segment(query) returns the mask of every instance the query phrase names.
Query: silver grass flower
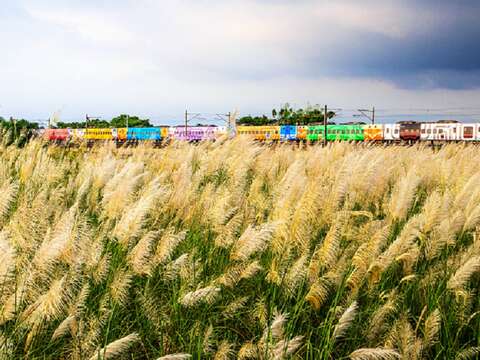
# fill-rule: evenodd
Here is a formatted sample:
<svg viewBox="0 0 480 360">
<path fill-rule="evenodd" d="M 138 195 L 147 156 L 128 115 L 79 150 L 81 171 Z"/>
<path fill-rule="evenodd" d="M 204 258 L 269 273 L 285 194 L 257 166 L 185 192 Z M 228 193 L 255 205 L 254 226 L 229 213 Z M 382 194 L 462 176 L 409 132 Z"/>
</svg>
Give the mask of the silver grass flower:
<svg viewBox="0 0 480 360">
<path fill-rule="evenodd" d="M 89 360 L 106 360 L 113 359 L 119 356 L 127 353 L 132 346 L 141 341 L 139 336 L 136 332 L 126 336 L 120 339 L 114 341 L 110 343 L 105 347 L 101 349 L 96 353 L 89 358 Z"/>
<path fill-rule="evenodd" d="M 211 304 L 216 300 L 219 295 L 221 290 L 219 287 L 209 286 L 190 292 L 184 295 L 179 301 L 180 304 L 186 307 L 192 307 L 197 305 L 201 303 L 206 303 Z"/>
<path fill-rule="evenodd" d="M 350 359 L 355 360 L 393 360 L 400 359 L 401 355 L 396 351 L 392 349 L 374 348 L 363 348 L 357 350 L 353 352 L 349 355 Z"/>
</svg>

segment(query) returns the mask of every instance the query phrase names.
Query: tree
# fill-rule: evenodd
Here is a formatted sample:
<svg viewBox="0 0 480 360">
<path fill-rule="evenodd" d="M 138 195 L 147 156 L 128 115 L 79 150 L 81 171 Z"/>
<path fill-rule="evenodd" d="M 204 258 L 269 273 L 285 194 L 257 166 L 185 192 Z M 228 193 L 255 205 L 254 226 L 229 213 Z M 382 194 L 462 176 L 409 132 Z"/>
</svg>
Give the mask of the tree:
<svg viewBox="0 0 480 360">
<path fill-rule="evenodd" d="M 150 123 L 149 119 L 141 119 L 137 116 L 130 116 L 126 114 L 120 114 L 122 115 L 116 117 L 112 119 L 110 123 L 111 127 L 121 128 L 122 127 L 127 127 L 127 118 L 128 120 L 128 127 L 150 127 L 154 126 Z"/>
<path fill-rule="evenodd" d="M 109 121 L 97 119 L 88 120 L 88 128 L 122 128 L 127 127 L 127 118 L 128 120 L 128 127 L 151 127 L 153 126 L 148 119 L 141 119 L 137 116 L 131 116 L 126 114 L 122 114 Z M 57 128 L 87 128 L 87 122 L 60 122 L 57 124 Z"/>
<path fill-rule="evenodd" d="M 313 106 L 309 105 L 304 109 L 301 108 L 296 110 L 287 103 L 279 110 L 272 109 L 272 119 L 270 119 L 264 115 L 260 117 L 258 116 L 254 117 L 250 116 L 246 116 L 239 119 L 237 123 L 244 125 L 271 125 L 275 124 L 280 125 L 305 125 L 323 123 L 324 119 L 323 109 L 321 109 L 319 105 Z M 335 112 L 329 111 L 327 114 L 327 119 L 331 119 L 335 116 Z"/>
</svg>

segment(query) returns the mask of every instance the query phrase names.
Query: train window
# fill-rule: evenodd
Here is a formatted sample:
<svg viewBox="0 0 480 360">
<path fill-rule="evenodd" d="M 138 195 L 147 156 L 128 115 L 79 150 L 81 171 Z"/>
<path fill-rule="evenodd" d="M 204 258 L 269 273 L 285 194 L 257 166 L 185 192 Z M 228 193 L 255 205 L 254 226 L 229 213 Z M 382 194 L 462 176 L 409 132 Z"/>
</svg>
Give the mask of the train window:
<svg viewBox="0 0 480 360">
<path fill-rule="evenodd" d="M 453 128 L 453 133 L 456 133 L 457 131 L 456 127 Z"/>
<path fill-rule="evenodd" d="M 387 133 L 390 133 L 390 129 L 388 127 L 386 130 Z"/>
<path fill-rule="evenodd" d="M 437 133 L 437 129 L 433 129 L 433 134 L 436 134 Z"/>
<path fill-rule="evenodd" d="M 421 129 L 421 133 L 424 134 L 425 134 L 425 129 Z"/>
<path fill-rule="evenodd" d="M 439 129 L 439 133 L 442 134 L 443 134 L 444 130 L 443 132 L 443 129 Z"/>
<path fill-rule="evenodd" d="M 398 129 L 395 129 L 394 133 L 397 134 L 398 134 Z"/>
<path fill-rule="evenodd" d="M 427 132 L 429 134 L 431 134 L 431 129 L 428 129 Z"/>
</svg>

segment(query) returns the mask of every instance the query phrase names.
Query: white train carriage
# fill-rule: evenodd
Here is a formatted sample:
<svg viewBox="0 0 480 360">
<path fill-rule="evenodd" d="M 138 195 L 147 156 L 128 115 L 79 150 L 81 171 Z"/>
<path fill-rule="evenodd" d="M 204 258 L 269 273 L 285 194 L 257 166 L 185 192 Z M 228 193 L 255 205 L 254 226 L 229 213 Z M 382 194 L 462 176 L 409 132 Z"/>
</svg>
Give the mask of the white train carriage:
<svg viewBox="0 0 480 360">
<path fill-rule="evenodd" d="M 462 123 L 455 121 L 438 121 L 440 122 L 428 123 L 421 123 L 421 140 L 424 141 L 480 141 L 480 124 L 476 123 Z"/>
<path fill-rule="evenodd" d="M 400 139 L 400 124 L 384 124 L 383 127 L 383 139 L 386 141 L 399 141 Z"/>
<path fill-rule="evenodd" d="M 452 121 L 450 122 L 443 122 L 421 123 L 421 129 L 420 140 L 425 141 L 457 141 L 462 139 L 462 124 Z"/>
</svg>

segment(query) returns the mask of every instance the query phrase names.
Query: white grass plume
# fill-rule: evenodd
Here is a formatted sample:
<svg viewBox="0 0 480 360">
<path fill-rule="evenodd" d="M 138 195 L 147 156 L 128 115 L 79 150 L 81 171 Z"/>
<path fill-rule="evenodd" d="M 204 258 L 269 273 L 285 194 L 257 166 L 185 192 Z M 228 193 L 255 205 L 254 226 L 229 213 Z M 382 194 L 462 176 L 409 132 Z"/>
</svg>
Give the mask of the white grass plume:
<svg viewBox="0 0 480 360">
<path fill-rule="evenodd" d="M 403 220 L 406 218 L 408 211 L 412 205 L 415 197 L 415 193 L 417 188 L 421 181 L 421 179 L 414 171 L 410 171 L 405 177 L 402 177 L 396 185 L 393 191 L 389 202 L 388 209 L 391 216 L 394 220 Z"/>
<path fill-rule="evenodd" d="M 327 234 L 321 245 L 318 249 L 314 254 L 312 260 L 318 262 L 321 268 L 328 269 L 333 266 L 333 265 L 337 259 L 340 243 L 340 237 L 338 225 L 334 224 L 330 229 Z"/>
<path fill-rule="evenodd" d="M 266 327 L 263 333 L 261 344 L 268 344 L 271 338 L 275 342 L 281 340 L 284 336 L 284 328 L 288 318 L 288 314 L 284 314 L 276 312 L 273 320 L 270 326 Z"/>
<path fill-rule="evenodd" d="M 113 300 L 119 304 L 124 305 L 128 299 L 130 287 L 133 280 L 133 275 L 127 270 L 117 270 L 115 273 L 114 278 L 109 287 L 109 292 Z"/>
<path fill-rule="evenodd" d="M 131 347 L 137 343 L 141 341 L 139 336 L 136 332 L 126 336 L 120 339 L 114 341 L 110 343 L 105 347 L 99 350 L 98 352 L 91 356 L 89 360 L 106 360 L 113 359 L 119 356 L 126 354 Z"/>
<path fill-rule="evenodd" d="M 278 342 L 272 350 L 272 359 L 288 359 L 302 346 L 304 337 L 302 336 L 297 336 L 289 340 L 282 340 Z"/>
<path fill-rule="evenodd" d="M 274 232 L 277 226 L 275 223 L 268 223 L 263 225 L 258 229 L 254 229 L 252 226 L 248 227 L 235 244 L 230 257 L 233 260 L 239 260 L 243 261 L 247 260 L 250 256 L 257 252 L 261 252 L 267 247 L 269 242 L 272 238 Z"/>
<path fill-rule="evenodd" d="M 345 335 L 348 329 L 351 325 L 356 315 L 358 309 L 358 305 L 356 301 L 354 301 L 345 311 L 340 318 L 337 324 L 334 329 L 332 336 L 333 340 L 337 340 Z"/>
<path fill-rule="evenodd" d="M 284 280 L 283 287 L 286 291 L 289 296 L 293 296 L 302 282 L 305 278 L 307 271 L 306 262 L 307 264 L 307 257 L 308 256 L 304 255 L 300 257 L 292 264 L 287 273 Z"/>
<path fill-rule="evenodd" d="M 190 254 L 186 253 L 180 256 L 176 259 L 172 261 L 165 266 L 165 270 L 163 275 L 165 279 L 170 281 L 173 280 L 179 276 L 182 271 L 183 268 L 186 267 L 189 261 L 189 255 Z"/>
<path fill-rule="evenodd" d="M 364 348 L 353 351 L 349 356 L 351 360 L 393 360 L 400 359 L 401 355 L 396 351 L 392 349 L 376 348 Z"/>
<path fill-rule="evenodd" d="M 17 194 L 18 190 L 18 185 L 16 182 L 6 183 L 0 189 L 0 224 L 4 221 L 8 215 L 11 206 Z"/>
<path fill-rule="evenodd" d="M 3 230 L 0 234 L 0 286 L 11 277 L 15 264 L 15 260 L 16 252 L 14 248 L 10 244 L 8 240 L 8 234 Z"/>
<path fill-rule="evenodd" d="M 173 254 L 178 245 L 185 239 L 187 233 L 184 231 L 177 233 L 175 233 L 173 229 L 166 231 L 166 232 L 159 241 L 157 245 L 153 259 L 154 266 L 158 265 L 163 264 L 169 260 Z"/>
<path fill-rule="evenodd" d="M 150 274 L 151 270 L 150 266 L 150 260 L 152 256 L 153 248 L 153 243 L 159 235 L 159 233 L 155 231 L 150 231 L 140 239 L 140 240 L 131 251 L 128 256 L 128 261 L 132 268 L 134 272 L 138 275 L 146 275 Z"/>
<path fill-rule="evenodd" d="M 209 286 L 190 292 L 184 295 L 179 301 L 180 304 L 186 307 L 192 307 L 197 305 L 201 303 L 205 303 L 212 304 L 216 300 L 219 295 L 221 290 L 219 287 Z"/>
<path fill-rule="evenodd" d="M 160 195 L 158 191 L 152 190 L 152 192 L 145 192 L 142 196 L 129 210 L 124 212 L 121 218 L 114 229 L 113 233 L 119 240 L 121 244 L 127 246 L 132 238 L 136 238 L 140 233 L 150 212 L 156 204 L 156 201 Z"/>
<path fill-rule="evenodd" d="M 459 268 L 450 278 L 447 283 L 447 288 L 451 290 L 460 290 L 465 287 L 472 275 L 480 270 L 480 256 L 475 256 L 470 259 Z"/>
<path fill-rule="evenodd" d="M 62 321 L 59 325 L 55 330 L 52 336 L 51 340 L 54 341 L 64 336 L 68 333 L 70 332 L 76 321 L 75 316 L 71 315 L 70 315 Z"/>
<path fill-rule="evenodd" d="M 191 357 L 193 356 L 187 353 L 178 353 L 176 354 L 172 354 L 163 356 L 156 359 L 157 360 L 185 360 L 193 358 Z"/>
<path fill-rule="evenodd" d="M 47 292 L 42 295 L 22 313 L 22 317 L 32 323 L 37 323 L 43 320 L 49 321 L 57 317 L 65 310 L 68 293 L 68 289 L 66 289 L 67 281 L 67 277 L 65 276 L 52 282 Z"/>
<path fill-rule="evenodd" d="M 425 322 L 424 338 L 423 345 L 424 348 L 428 348 L 435 344 L 438 340 L 439 333 L 441 328 L 441 320 L 442 322 L 441 315 L 439 309 L 436 309 L 428 316 Z"/>
</svg>

